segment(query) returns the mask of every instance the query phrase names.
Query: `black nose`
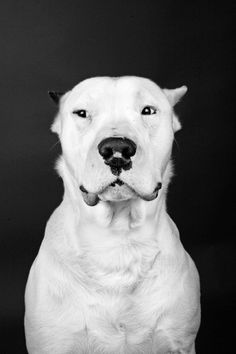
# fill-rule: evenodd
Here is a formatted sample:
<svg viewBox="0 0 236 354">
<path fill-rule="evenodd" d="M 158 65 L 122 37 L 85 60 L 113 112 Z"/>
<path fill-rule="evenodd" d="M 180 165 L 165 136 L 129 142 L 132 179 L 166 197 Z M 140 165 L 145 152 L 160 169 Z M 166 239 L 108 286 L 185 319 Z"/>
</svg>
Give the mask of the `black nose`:
<svg viewBox="0 0 236 354">
<path fill-rule="evenodd" d="M 130 158 L 135 155 L 136 151 L 136 144 L 131 140 L 127 138 L 115 137 L 111 137 L 103 140 L 99 143 L 98 148 L 99 153 L 103 157 L 105 164 L 109 165 L 113 174 L 118 175 L 121 173 L 121 169 L 127 170 L 132 167 L 132 162 Z"/>
</svg>

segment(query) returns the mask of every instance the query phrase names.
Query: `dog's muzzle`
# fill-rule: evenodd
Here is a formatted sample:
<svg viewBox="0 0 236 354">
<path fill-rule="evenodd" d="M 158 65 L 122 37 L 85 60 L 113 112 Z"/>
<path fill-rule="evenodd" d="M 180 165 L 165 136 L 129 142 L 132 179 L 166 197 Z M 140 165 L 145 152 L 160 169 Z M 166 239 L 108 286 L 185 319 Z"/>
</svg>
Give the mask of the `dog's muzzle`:
<svg viewBox="0 0 236 354">
<path fill-rule="evenodd" d="M 113 137 L 104 138 L 98 145 L 97 149 L 105 164 L 110 167 L 111 173 L 116 176 L 116 179 L 111 183 L 94 193 L 87 190 L 85 186 L 81 185 L 80 188 L 85 203 L 90 206 L 95 206 L 100 201 L 119 201 L 140 198 L 146 201 L 154 200 L 158 196 L 158 192 L 162 186 L 161 182 L 157 183 L 156 188 L 149 194 L 142 194 L 125 182 L 120 175 L 123 169 L 125 171 L 132 169 L 132 157 L 135 157 L 137 147 L 134 141 L 125 137 Z"/>
<path fill-rule="evenodd" d="M 136 151 L 136 144 L 131 140 L 127 138 L 123 137 L 110 137 L 103 140 L 99 143 L 98 148 L 99 153 L 103 158 L 106 165 L 110 166 L 112 174 L 119 176 L 122 170 L 128 170 L 132 168 L 132 164 L 131 157 L 135 155 Z"/>
</svg>

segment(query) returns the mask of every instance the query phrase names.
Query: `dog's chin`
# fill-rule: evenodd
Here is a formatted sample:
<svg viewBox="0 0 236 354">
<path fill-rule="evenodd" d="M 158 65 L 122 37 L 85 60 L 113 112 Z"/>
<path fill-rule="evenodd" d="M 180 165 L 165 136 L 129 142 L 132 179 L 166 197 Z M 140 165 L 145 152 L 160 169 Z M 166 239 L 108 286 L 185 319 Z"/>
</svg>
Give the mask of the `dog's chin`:
<svg viewBox="0 0 236 354">
<path fill-rule="evenodd" d="M 132 189 L 126 184 L 118 185 L 120 184 L 111 184 L 100 193 L 98 195 L 99 199 L 103 201 L 109 201 L 116 202 L 128 200 L 132 199 L 136 199 L 138 197 L 134 190 Z"/>
</svg>

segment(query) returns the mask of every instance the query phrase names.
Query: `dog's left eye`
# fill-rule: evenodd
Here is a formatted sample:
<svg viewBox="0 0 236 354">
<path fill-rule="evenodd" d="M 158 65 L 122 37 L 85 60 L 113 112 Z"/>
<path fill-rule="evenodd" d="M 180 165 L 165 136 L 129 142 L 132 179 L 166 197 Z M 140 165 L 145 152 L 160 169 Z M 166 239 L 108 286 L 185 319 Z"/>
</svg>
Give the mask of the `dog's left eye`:
<svg viewBox="0 0 236 354">
<path fill-rule="evenodd" d="M 78 110 L 73 111 L 73 114 L 75 114 L 82 118 L 87 118 L 88 116 L 88 112 L 86 110 L 82 109 Z"/>
<path fill-rule="evenodd" d="M 141 114 L 144 115 L 151 115 L 156 113 L 156 109 L 154 107 L 150 106 L 145 106 L 142 110 Z"/>
</svg>

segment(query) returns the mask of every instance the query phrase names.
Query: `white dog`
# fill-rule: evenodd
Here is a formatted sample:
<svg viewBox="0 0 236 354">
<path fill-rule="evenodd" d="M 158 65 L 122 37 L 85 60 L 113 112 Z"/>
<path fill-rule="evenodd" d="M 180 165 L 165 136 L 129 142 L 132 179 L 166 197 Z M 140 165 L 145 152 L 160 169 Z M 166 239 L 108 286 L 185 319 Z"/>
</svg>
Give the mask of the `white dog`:
<svg viewBox="0 0 236 354">
<path fill-rule="evenodd" d="M 198 273 L 194 264 L 180 242 L 178 229 L 166 211 L 166 196 L 168 184 L 172 175 L 171 154 L 174 132 L 180 129 L 180 123 L 173 111 L 174 106 L 186 92 L 186 86 L 171 90 L 162 89 L 147 78 L 123 77 L 118 78 L 98 77 L 83 81 L 63 96 L 51 91 L 52 98 L 59 103 L 59 111 L 51 130 L 59 135 L 63 152 L 57 164 L 57 168 L 64 182 L 65 191 L 62 203 L 53 213 L 47 224 L 45 236 L 29 275 L 25 297 L 26 308 L 25 319 L 25 328 L 28 353 L 35 354 L 95 353 L 100 354 L 138 354 L 195 353 L 195 338 L 200 324 L 200 298 Z"/>
</svg>

